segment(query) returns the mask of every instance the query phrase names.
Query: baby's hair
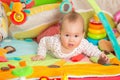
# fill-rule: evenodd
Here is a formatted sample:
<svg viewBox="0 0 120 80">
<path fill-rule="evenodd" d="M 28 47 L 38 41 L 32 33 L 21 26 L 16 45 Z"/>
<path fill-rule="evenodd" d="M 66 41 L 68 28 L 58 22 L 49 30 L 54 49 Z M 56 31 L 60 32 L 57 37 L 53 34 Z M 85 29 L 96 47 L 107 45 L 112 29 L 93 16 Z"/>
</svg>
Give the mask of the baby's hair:
<svg viewBox="0 0 120 80">
<path fill-rule="evenodd" d="M 84 25 L 84 21 L 82 17 L 79 13 L 75 12 L 69 12 L 68 14 L 64 15 L 60 22 L 61 27 L 60 28 L 61 31 L 62 27 L 63 23 L 64 25 L 64 21 L 68 20 L 70 22 L 74 22 L 79 19 L 82 24 L 83 22 L 83 27 Z M 84 27 L 83 30 L 84 32 Z"/>
</svg>

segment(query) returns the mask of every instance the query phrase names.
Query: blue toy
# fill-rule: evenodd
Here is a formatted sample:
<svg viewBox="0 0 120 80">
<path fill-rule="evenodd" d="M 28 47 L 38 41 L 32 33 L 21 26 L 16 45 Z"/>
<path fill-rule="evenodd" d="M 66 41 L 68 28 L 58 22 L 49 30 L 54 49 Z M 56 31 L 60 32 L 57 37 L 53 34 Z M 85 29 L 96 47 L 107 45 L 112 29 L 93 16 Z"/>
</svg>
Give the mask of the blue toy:
<svg viewBox="0 0 120 80">
<path fill-rule="evenodd" d="M 60 5 L 60 12 L 64 13 L 68 13 L 68 12 L 72 11 L 72 5 L 70 1 L 68 0 L 63 0 L 63 1 Z"/>
</svg>

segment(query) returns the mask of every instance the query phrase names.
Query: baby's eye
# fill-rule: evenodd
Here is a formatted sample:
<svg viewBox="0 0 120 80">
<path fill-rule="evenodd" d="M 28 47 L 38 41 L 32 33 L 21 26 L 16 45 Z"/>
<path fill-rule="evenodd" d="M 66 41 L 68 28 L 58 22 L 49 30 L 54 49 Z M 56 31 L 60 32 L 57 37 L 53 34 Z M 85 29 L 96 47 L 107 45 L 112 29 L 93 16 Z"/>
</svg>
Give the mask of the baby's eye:
<svg viewBox="0 0 120 80">
<path fill-rule="evenodd" d="M 64 36 L 68 37 L 70 35 L 67 34 Z"/>
<path fill-rule="evenodd" d="M 78 35 L 75 35 L 75 37 L 78 37 Z"/>
</svg>

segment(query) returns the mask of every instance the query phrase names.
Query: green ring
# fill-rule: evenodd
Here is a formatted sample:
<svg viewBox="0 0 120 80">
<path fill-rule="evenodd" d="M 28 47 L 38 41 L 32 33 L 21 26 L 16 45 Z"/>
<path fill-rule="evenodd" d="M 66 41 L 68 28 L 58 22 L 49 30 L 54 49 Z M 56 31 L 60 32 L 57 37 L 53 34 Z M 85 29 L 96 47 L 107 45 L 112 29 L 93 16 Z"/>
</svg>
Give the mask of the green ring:
<svg viewBox="0 0 120 80">
<path fill-rule="evenodd" d="M 99 40 L 97 39 L 102 39 L 106 37 L 106 33 L 98 34 L 93 34 L 89 32 L 88 31 L 87 35 L 89 38 Z"/>
</svg>

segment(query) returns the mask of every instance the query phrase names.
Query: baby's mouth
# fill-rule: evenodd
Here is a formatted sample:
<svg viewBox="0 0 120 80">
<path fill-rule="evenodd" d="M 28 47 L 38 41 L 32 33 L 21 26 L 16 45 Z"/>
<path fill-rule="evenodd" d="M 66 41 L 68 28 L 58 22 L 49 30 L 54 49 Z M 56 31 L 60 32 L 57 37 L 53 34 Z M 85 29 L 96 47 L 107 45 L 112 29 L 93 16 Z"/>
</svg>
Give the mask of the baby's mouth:
<svg viewBox="0 0 120 80">
<path fill-rule="evenodd" d="M 69 47 L 73 47 L 75 45 L 73 44 L 68 44 Z"/>
</svg>

